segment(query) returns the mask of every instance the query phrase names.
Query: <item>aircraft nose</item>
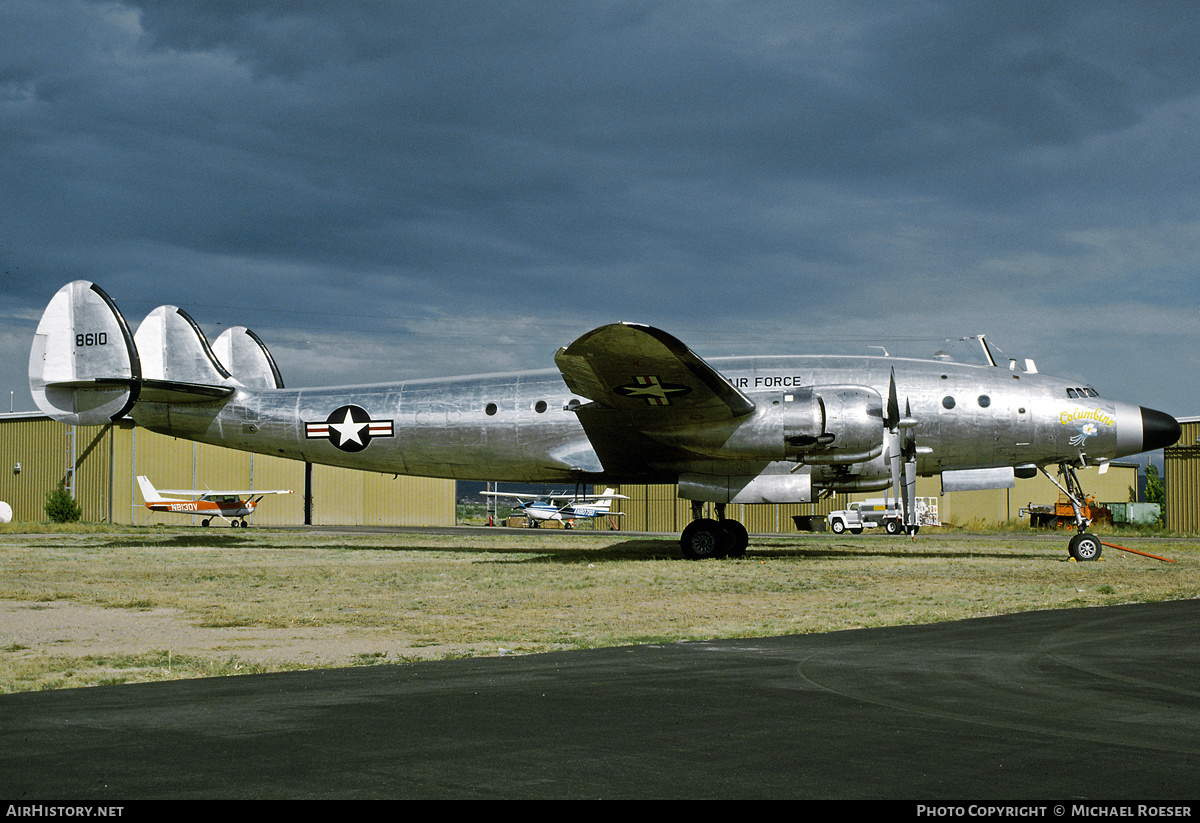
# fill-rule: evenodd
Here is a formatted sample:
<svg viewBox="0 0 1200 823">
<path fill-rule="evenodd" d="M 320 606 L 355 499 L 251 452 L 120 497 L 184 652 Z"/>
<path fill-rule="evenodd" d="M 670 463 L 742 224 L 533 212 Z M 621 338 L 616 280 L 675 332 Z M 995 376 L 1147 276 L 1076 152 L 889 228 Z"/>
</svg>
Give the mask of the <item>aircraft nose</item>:
<svg viewBox="0 0 1200 823">
<path fill-rule="evenodd" d="M 1142 451 L 1152 451 L 1170 446 L 1177 442 L 1181 435 L 1181 427 L 1176 419 L 1165 413 L 1144 407 L 1140 407 L 1142 422 Z"/>
</svg>

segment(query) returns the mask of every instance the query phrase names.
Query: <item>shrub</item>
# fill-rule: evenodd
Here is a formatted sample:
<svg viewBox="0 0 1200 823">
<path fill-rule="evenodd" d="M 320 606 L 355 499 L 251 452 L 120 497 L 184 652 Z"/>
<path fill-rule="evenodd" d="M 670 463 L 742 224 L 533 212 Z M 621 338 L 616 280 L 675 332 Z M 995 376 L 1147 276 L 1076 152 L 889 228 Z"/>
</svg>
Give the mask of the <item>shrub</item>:
<svg viewBox="0 0 1200 823">
<path fill-rule="evenodd" d="M 82 514 L 82 510 L 78 503 L 71 497 L 65 486 L 65 480 L 60 480 L 56 488 L 46 494 L 45 512 L 50 522 L 63 523 L 80 521 Z"/>
</svg>

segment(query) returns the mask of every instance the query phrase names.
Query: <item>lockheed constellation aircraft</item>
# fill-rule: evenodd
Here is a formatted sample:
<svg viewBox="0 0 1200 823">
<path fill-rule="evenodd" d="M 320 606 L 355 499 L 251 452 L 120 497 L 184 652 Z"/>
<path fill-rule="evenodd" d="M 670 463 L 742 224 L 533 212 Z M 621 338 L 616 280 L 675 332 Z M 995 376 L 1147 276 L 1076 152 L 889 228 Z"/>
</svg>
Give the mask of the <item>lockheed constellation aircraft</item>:
<svg viewBox="0 0 1200 823">
<path fill-rule="evenodd" d="M 263 341 L 241 326 L 226 330 L 211 347 L 193 319 L 175 306 L 162 306 L 150 313 L 134 335 L 107 293 L 88 281 L 74 281 L 53 296 L 37 328 L 30 358 L 30 390 L 40 410 L 67 424 L 101 424 L 129 416 L 136 424 L 167 435 L 299 460 L 373 471 L 458 479 L 579 484 L 672 483 L 692 505 L 694 518 L 681 535 L 683 555 L 694 559 L 743 554 L 748 542 L 746 528 L 724 514 L 728 503 L 804 503 L 825 494 L 892 489 L 904 512 L 906 531 L 916 531 L 915 477 L 940 475 L 943 491 L 1003 488 L 1041 471 L 1075 501 L 1078 527 L 1068 549 L 1075 560 L 1097 559 L 1102 546 L 1089 532 L 1075 469 L 1171 445 L 1181 436 L 1178 421 L 1162 412 L 1101 397 L 1088 386 L 1038 373 L 1032 362 L 979 365 L 889 357 L 765 356 L 704 360 L 672 335 L 648 326 L 620 322 L 589 331 L 555 354 L 557 369 L 334 388 L 285 389 Z M 714 503 L 716 518 L 702 517 L 705 503 Z M 1065 486 L 1046 470 L 1057 465 Z"/>
</svg>

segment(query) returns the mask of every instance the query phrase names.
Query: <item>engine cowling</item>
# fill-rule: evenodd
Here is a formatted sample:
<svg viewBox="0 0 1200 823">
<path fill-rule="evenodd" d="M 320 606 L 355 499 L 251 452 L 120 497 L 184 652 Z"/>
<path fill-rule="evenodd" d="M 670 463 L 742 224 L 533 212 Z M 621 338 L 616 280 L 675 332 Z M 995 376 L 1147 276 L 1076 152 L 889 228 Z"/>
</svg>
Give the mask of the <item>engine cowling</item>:
<svg viewBox="0 0 1200 823">
<path fill-rule="evenodd" d="M 883 449 L 883 402 L 878 392 L 863 386 L 799 387 L 768 402 L 760 398 L 755 412 L 747 419 L 701 426 L 684 422 L 673 428 L 646 432 L 660 441 L 717 459 L 744 459 L 827 464 L 846 464 L 868 461 L 880 455 Z"/>
<path fill-rule="evenodd" d="M 815 391 L 824 412 L 824 432 L 818 441 L 799 455 L 803 462 L 813 464 L 847 464 L 869 461 L 882 454 L 884 446 L 883 403 L 881 395 L 872 388 L 861 386 L 818 386 Z"/>
</svg>

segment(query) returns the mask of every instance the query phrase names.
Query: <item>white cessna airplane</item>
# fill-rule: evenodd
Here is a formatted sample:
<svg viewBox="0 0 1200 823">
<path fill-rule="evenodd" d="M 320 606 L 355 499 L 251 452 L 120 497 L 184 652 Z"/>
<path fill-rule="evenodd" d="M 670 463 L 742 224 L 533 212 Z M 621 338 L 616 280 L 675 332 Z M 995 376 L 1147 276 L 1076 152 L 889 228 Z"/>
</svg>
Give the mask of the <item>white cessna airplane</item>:
<svg viewBox="0 0 1200 823">
<path fill-rule="evenodd" d="M 603 493 L 589 496 L 566 492 L 543 494 L 531 494 L 511 492 L 479 492 L 482 496 L 515 500 L 513 508 L 529 518 L 529 525 L 534 528 L 542 521 L 549 520 L 562 521 L 569 529 L 574 519 L 619 516 L 624 513 L 610 511 L 613 500 L 629 498 L 608 487 Z"/>
<path fill-rule="evenodd" d="M 903 507 L 907 531 L 916 530 L 915 477 L 940 475 L 944 491 L 1013 487 L 1016 477 L 1028 477 L 1056 465 L 1077 508 L 1077 532 L 1068 549 L 1077 560 L 1098 558 L 1101 542 L 1090 534 L 1074 469 L 1168 446 L 1180 437 L 1179 423 L 1166 413 L 1106 398 L 1079 382 L 1041 374 L 1029 363 L 970 365 L 946 361 L 857 356 L 759 356 L 703 360 L 671 334 L 649 326 L 621 323 L 594 328 L 555 354 L 555 369 L 333 388 L 284 389 L 270 354 L 257 337 L 242 327 L 226 330 L 212 347 L 188 315 L 174 306 L 158 307 L 141 323 L 135 336 L 109 296 L 91 282 L 75 281 L 61 288 L 50 301 L 35 333 L 29 369 L 32 397 L 45 413 L 68 424 L 101 424 L 128 416 L 139 426 L 172 436 L 305 461 L 381 472 L 476 480 L 585 484 L 672 483 L 693 506 L 694 519 L 680 536 L 684 556 L 698 558 L 743 554 L 748 541 L 745 527 L 724 515 L 727 503 L 807 503 L 824 494 L 891 489 Z M 716 504 L 716 519 L 701 517 L 705 502 Z"/>
</svg>

